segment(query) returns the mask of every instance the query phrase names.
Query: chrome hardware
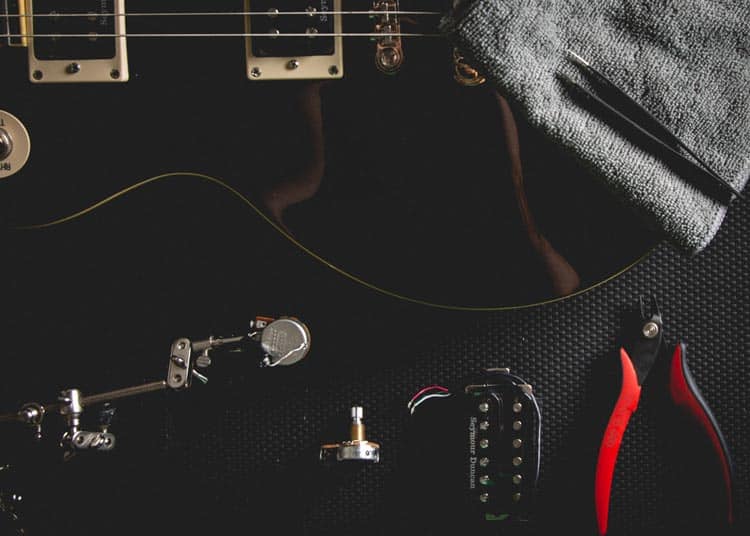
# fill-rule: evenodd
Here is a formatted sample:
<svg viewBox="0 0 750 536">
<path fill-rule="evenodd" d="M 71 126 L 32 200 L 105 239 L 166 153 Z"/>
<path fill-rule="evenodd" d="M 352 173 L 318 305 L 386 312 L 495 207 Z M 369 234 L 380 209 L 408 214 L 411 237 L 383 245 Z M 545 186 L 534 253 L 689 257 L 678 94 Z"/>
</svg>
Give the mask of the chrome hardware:
<svg viewBox="0 0 750 536">
<path fill-rule="evenodd" d="M 348 461 L 360 461 L 377 463 L 380 459 L 380 444 L 369 441 L 365 438 L 365 426 L 363 422 L 363 407 L 356 406 L 351 408 L 351 414 L 352 422 L 350 428 L 350 440 L 335 444 L 330 444 L 322 445 L 320 449 L 320 457 L 321 461 L 327 461 L 335 452 L 335 458 L 337 462 Z"/>
<path fill-rule="evenodd" d="M 93 58 L 79 57 L 59 57 L 55 59 L 48 59 L 44 56 L 37 56 L 37 46 L 41 40 L 28 39 L 28 59 L 29 75 L 31 83 L 81 83 L 96 82 L 123 83 L 129 81 L 129 70 L 128 66 L 126 17 L 125 0 L 115 0 L 111 1 L 113 13 L 111 29 L 106 31 L 113 34 L 107 38 L 113 40 L 114 54 L 110 57 Z M 35 17 L 26 17 L 27 35 L 35 35 L 35 25 L 41 24 L 42 19 Z M 91 34 L 92 47 L 97 39 L 98 28 L 95 17 L 93 21 L 94 27 Z M 33 0 L 26 0 L 26 9 L 31 13 L 38 14 L 34 9 Z M 72 14 L 76 10 L 68 6 L 56 8 L 61 9 L 61 13 Z M 88 19 L 86 23 L 91 24 L 93 19 Z M 65 36 L 67 32 L 63 31 L 60 35 Z M 59 33 L 56 29 L 53 33 Z"/>
<path fill-rule="evenodd" d="M 166 379 L 92 395 L 83 396 L 78 389 L 69 389 L 61 392 L 56 402 L 45 406 L 34 402 L 23 405 L 18 411 L 0 414 L 0 422 L 19 422 L 35 428 L 34 438 L 40 439 L 42 434 L 42 424 L 47 413 L 54 411 L 65 418 L 67 427 L 59 444 L 65 449 L 65 459 L 71 458 L 76 451 L 85 450 L 109 451 L 115 447 L 115 436 L 108 431 L 115 411 L 108 403 L 112 401 L 167 389 L 180 390 L 189 388 L 193 377 L 205 384 L 208 380 L 197 368 L 205 369 L 212 364 L 211 352 L 221 349 L 231 352 L 239 352 L 258 345 L 263 352 L 261 366 L 291 365 L 306 357 L 310 348 L 310 334 L 308 328 L 296 318 L 286 317 L 277 319 L 265 317 L 258 317 L 249 323 L 249 332 L 233 337 L 212 337 L 202 340 L 178 339 L 172 342 Z M 346 459 L 370 459 L 377 462 L 379 445 L 364 440 L 364 426 L 361 422 L 361 407 L 353 416 L 352 437 L 358 440 L 346 444 L 347 448 L 342 455 Z M 85 408 L 103 404 L 99 416 L 99 432 L 81 430 L 81 418 Z"/>
<path fill-rule="evenodd" d="M 378 69 L 385 74 L 396 74 L 402 66 L 404 61 L 404 54 L 402 45 L 400 20 L 398 15 L 399 9 L 399 0 L 375 0 L 373 4 L 373 10 L 380 13 L 373 16 L 375 22 L 374 33 L 384 35 L 376 38 L 376 47 L 375 62 Z"/>
<path fill-rule="evenodd" d="M 0 110 L 0 179 L 3 179 L 16 173 L 24 167 L 28 160 L 30 153 L 31 142 L 29 134 L 22 122 L 17 118 L 4 110 Z"/>
<path fill-rule="evenodd" d="M 6 130 L 0 128 L 0 161 L 6 159 L 11 154 L 13 146 L 12 139 Z"/>
</svg>

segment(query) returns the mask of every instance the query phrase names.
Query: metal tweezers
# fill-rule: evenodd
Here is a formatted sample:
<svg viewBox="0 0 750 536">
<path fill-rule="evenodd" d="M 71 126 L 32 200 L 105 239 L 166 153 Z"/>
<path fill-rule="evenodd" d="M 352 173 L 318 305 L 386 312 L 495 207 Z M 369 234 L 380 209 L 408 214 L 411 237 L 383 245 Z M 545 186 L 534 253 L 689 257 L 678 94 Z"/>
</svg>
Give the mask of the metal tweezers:
<svg viewBox="0 0 750 536">
<path fill-rule="evenodd" d="M 599 87 L 607 93 L 607 98 L 602 98 L 566 76 L 560 74 L 560 79 L 585 100 L 597 105 L 631 130 L 664 152 L 664 156 L 673 158 L 674 163 L 680 164 L 691 172 L 719 187 L 730 195 L 729 202 L 733 196 L 744 199 L 743 195 L 726 180 L 722 177 L 648 110 L 632 98 L 583 58 L 572 51 L 568 51 L 571 61 L 584 71 Z M 692 159 L 688 158 L 682 151 L 686 152 Z"/>
</svg>

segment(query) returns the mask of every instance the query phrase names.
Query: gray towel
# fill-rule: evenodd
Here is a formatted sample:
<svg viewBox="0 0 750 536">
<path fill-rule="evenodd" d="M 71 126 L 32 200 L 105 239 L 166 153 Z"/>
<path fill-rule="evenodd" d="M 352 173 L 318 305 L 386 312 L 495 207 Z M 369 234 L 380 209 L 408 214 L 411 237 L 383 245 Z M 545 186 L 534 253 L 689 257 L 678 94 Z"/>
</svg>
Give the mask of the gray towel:
<svg viewBox="0 0 750 536">
<path fill-rule="evenodd" d="M 728 208 L 671 166 L 653 150 L 633 142 L 613 122 L 580 105 L 556 78 L 560 72 L 593 89 L 581 72 L 566 58 L 566 49 L 578 53 L 648 109 L 709 164 L 738 189 L 743 189 L 750 173 L 750 0 L 471 0 L 448 19 L 443 29 L 452 33 L 460 48 L 515 106 L 528 121 L 573 154 L 595 175 L 608 183 L 620 197 L 674 243 L 689 253 L 700 251 L 713 239 Z"/>
</svg>

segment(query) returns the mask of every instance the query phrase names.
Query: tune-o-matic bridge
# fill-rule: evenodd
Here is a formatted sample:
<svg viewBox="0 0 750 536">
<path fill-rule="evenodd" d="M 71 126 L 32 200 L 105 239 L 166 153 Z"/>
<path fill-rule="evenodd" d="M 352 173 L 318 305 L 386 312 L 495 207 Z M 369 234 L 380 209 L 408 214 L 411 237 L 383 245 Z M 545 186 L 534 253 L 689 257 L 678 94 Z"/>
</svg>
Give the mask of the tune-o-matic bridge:
<svg viewBox="0 0 750 536">
<path fill-rule="evenodd" d="M 400 34 L 399 5 L 398 0 L 375 0 L 373 4 L 373 11 L 383 12 L 375 17 L 376 22 L 374 32 L 384 35 L 376 39 L 376 51 L 375 60 L 377 68 L 385 74 L 394 74 L 402 67 L 404 56 Z"/>
<path fill-rule="evenodd" d="M 55 82 L 125 82 L 129 79 L 126 41 L 125 0 L 29 0 L 25 0 L 25 10 L 28 16 L 20 18 L 26 21 L 26 33 L 35 37 L 27 39 L 29 52 L 29 71 L 31 81 L 36 83 Z"/>
<path fill-rule="evenodd" d="M 247 75 L 250 80 L 307 79 L 334 79 L 343 77 L 343 53 L 341 0 L 311 0 L 307 2 L 296 0 L 245 0 L 245 9 L 250 15 L 246 16 L 246 47 Z"/>
</svg>

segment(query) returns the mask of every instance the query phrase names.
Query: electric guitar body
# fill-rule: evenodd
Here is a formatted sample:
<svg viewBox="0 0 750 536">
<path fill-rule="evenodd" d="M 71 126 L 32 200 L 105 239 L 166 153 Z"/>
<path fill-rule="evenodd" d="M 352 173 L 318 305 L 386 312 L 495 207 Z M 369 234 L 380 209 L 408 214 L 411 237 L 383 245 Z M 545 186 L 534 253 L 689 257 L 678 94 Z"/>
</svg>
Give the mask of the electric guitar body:
<svg viewBox="0 0 750 536">
<path fill-rule="evenodd" d="M 383 367 L 389 355 L 421 355 L 423 340 L 438 340 L 457 320 L 423 304 L 463 309 L 513 308 L 569 296 L 615 276 L 643 256 L 654 244 L 648 233 L 598 182 L 532 131 L 439 31 L 440 20 L 451 6 L 430 0 L 0 0 L 0 243 L 3 249 L 3 409 L 71 387 L 97 392 L 164 376 L 163 354 L 175 337 L 242 321 L 248 309 L 303 316 L 310 321 L 318 379 Z M 124 408 L 118 423 L 118 448 L 110 458 L 80 458 L 58 465 L 59 431 L 49 431 L 35 451 L 25 429 L 15 448 L 4 434 L 0 459 L 21 473 L 0 465 L 0 530 L 11 533 L 29 525 L 39 534 L 85 533 L 85 527 L 140 528 L 157 520 L 172 533 L 204 521 L 208 532 L 217 532 L 215 511 L 224 512 L 228 532 L 238 515 L 245 524 L 249 509 L 257 526 L 287 522 L 302 514 L 301 504 L 318 504 L 318 480 L 306 500 L 288 501 L 298 478 L 278 478 L 275 468 L 295 457 L 298 444 L 234 434 L 235 423 L 247 418 L 289 422 L 306 442 L 324 423 L 278 419 L 281 414 L 307 419 L 306 406 L 318 384 L 300 364 L 301 374 L 254 379 L 252 370 L 209 385 L 204 396 L 163 409 L 170 397 Z M 16 520 L 12 502 L 24 495 L 26 520 Z M 229 448 L 251 461 L 234 467 Z M 203 464 L 200 452 L 214 453 Z M 229 410 L 241 418 L 224 419 Z"/>
<path fill-rule="evenodd" d="M 6 226 L 43 223 L 73 214 L 143 180 L 169 175 L 113 201 L 133 221 L 144 223 L 162 210 L 184 209 L 180 216 L 213 219 L 216 211 L 241 204 L 216 183 L 208 189 L 195 186 L 209 177 L 230 186 L 300 244 L 342 270 L 381 289 L 421 301 L 470 307 L 521 306 L 569 295 L 607 279 L 638 260 L 653 245 L 646 232 L 593 179 L 531 131 L 453 49 L 437 28 L 448 7 L 437 2 L 368 0 L 256 1 L 78 0 L 74 1 L 0 1 L 2 84 L 0 88 L 0 209 Z M 217 230 L 238 239 L 276 230 L 255 215 L 243 227 Z M 170 193 L 162 197 L 148 195 L 149 188 Z"/>
</svg>

